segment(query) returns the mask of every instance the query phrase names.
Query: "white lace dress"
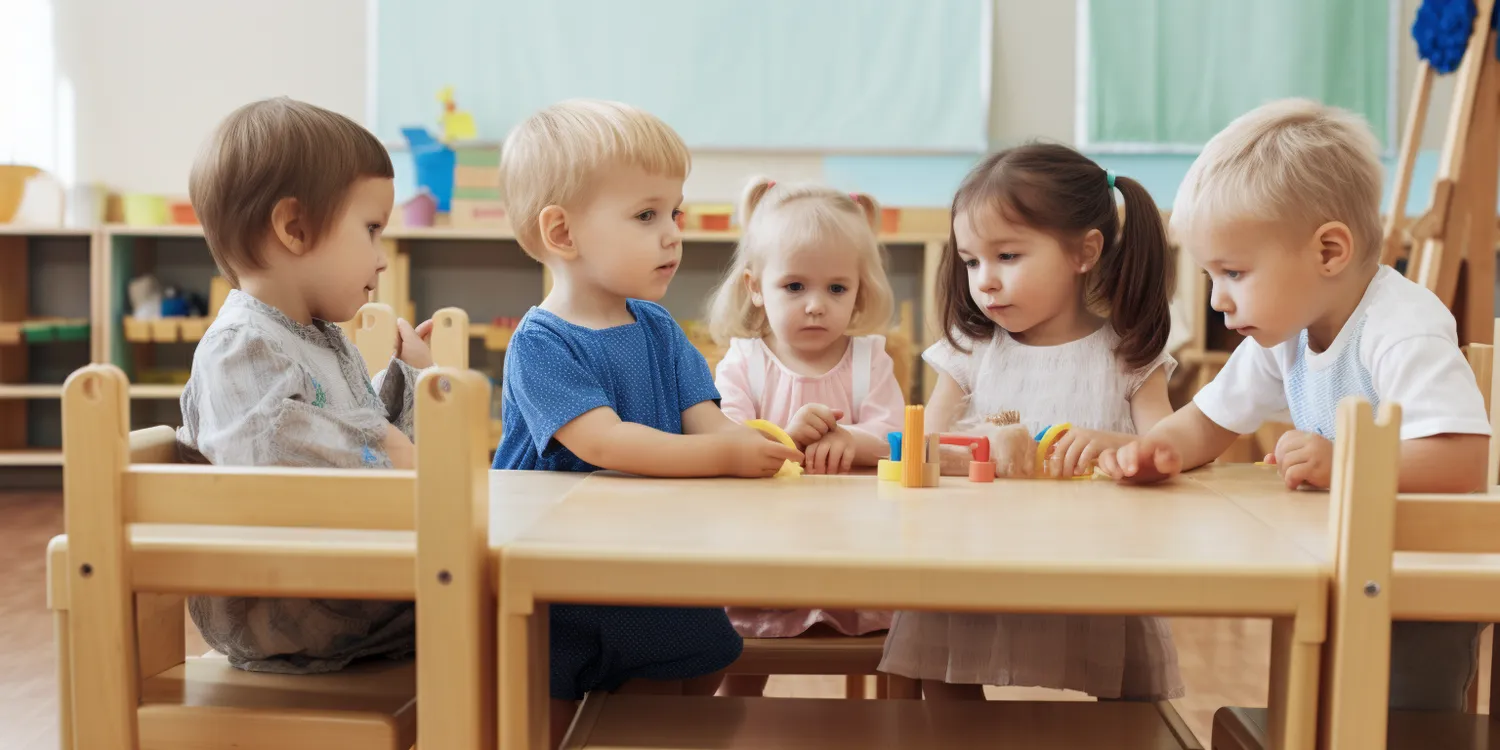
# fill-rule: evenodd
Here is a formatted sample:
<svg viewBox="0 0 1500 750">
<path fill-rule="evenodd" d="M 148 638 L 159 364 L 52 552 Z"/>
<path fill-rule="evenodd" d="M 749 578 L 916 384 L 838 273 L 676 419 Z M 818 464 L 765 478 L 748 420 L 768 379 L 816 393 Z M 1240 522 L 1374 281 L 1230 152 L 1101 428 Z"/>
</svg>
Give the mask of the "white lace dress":
<svg viewBox="0 0 1500 750">
<path fill-rule="evenodd" d="M 1157 700 L 1182 696 L 1183 689 L 1169 623 L 1160 617 L 897 612 L 890 630 L 880 671 L 948 683 L 1032 686 L 1077 690 L 1102 698 Z M 1015 410 L 1032 433 L 1047 425 L 1068 422 L 1080 428 L 1135 433 L 1129 400 L 1151 372 L 1165 366 L 1169 377 L 1176 361 L 1166 352 L 1146 367 L 1131 372 L 1113 351 L 1120 338 L 1106 325 L 1089 336 L 1060 346 L 1036 347 L 1019 344 L 1001 329 L 991 341 L 964 342 L 968 355 L 943 340 L 926 351 L 923 358 L 937 370 L 952 377 L 970 397 L 963 419 Z"/>
</svg>

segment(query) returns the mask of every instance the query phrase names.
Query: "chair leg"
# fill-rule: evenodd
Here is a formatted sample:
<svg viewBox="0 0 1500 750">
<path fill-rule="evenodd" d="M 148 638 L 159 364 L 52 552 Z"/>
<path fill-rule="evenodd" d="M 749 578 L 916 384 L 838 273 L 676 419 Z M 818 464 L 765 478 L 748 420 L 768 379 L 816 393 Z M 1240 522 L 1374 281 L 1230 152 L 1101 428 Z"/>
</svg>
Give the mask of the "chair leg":
<svg viewBox="0 0 1500 750">
<path fill-rule="evenodd" d="M 71 645 L 69 633 L 69 610 L 53 610 L 57 664 L 58 711 L 59 731 L 59 750 L 73 750 L 72 706 L 72 672 Z"/>
</svg>

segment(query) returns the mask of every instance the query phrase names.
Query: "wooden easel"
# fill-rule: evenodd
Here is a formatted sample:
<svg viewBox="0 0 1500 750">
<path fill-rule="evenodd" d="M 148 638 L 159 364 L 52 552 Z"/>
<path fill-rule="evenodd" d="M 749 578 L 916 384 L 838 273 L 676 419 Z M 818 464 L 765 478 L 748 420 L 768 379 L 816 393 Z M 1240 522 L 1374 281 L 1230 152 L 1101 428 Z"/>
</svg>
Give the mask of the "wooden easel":
<svg viewBox="0 0 1500 750">
<path fill-rule="evenodd" d="M 1476 0 L 1476 19 L 1459 70 L 1430 208 L 1410 226 L 1411 251 L 1405 275 L 1434 292 L 1452 309 L 1457 320 L 1460 343 L 1493 343 L 1495 256 L 1497 236 L 1500 232 L 1496 214 L 1497 193 L 1500 189 L 1500 61 L 1496 57 L 1496 36 L 1490 26 L 1496 0 Z M 1382 262 L 1391 265 L 1402 255 L 1405 244 L 1402 228 L 1418 148 L 1424 127 L 1435 72 L 1426 60 L 1419 62 L 1406 129 L 1401 144 L 1392 198 L 1383 237 Z"/>
</svg>

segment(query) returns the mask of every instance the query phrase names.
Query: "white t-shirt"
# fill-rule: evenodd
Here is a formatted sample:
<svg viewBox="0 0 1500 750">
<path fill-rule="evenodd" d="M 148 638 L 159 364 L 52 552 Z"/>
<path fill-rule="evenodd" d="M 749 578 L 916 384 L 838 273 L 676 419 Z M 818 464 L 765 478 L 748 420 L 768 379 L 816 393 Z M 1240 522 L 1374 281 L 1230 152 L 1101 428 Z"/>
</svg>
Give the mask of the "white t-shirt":
<svg viewBox="0 0 1500 750">
<path fill-rule="evenodd" d="M 1359 304 L 1327 350 L 1317 353 L 1309 350 L 1307 332 L 1268 349 L 1247 338 L 1233 353 L 1224 368 L 1193 400 L 1211 421 L 1241 435 L 1256 430 L 1269 416 L 1288 409 L 1296 429 L 1334 439 L 1338 401 L 1349 396 L 1361 396 L 1375 406 L 1387 401 L 1398 403 L 1402 411 L 1401 440 L 1407 440 L 1448 433 L 1490 435 L 1490 427 L 1475 377 L 1457 344 L 1456 323 L 1451 313 L 1433 293 L 1383 265 L 1367 288 Z"/>
</svg>

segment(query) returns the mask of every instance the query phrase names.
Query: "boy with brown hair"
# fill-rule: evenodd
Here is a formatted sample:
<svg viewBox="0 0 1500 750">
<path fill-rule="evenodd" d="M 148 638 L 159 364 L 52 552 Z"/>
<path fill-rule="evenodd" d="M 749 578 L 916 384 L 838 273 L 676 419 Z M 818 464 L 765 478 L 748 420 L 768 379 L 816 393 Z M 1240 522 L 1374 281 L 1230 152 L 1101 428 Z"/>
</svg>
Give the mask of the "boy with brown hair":
<svg viewBox="0 0 1500 750">
<path fill-rule="evenodd" d="M 206 143 L 194 163 L 189 182 L 190 196 L 219 271 L 235 286 L 194 352 L 191 375 L 181 398 L 183 425 L 176 434 L 186 460 L 218 465 L 353 468 L 410 468 L 413 390 L 417 368 L 431 366 L 431 357 L 419 333 L 402 320 L 399 355 L 373 385 L 361 356 L 334 321 L 352 320 L 388 263 L 379 238 L 393 204 L 393 168 L 386 149 L 371 133 L 341 115 L 301 102 L 280 98 L 251 103 L 230 114 Z M 414 613 L 411 603 L 233 597 L 192 597 L 188 609 L 207 642 L 241 669 L 279 672 L 336 671 L 360 656 L 408 656 L 414 649 Z"/>
</svg>

